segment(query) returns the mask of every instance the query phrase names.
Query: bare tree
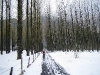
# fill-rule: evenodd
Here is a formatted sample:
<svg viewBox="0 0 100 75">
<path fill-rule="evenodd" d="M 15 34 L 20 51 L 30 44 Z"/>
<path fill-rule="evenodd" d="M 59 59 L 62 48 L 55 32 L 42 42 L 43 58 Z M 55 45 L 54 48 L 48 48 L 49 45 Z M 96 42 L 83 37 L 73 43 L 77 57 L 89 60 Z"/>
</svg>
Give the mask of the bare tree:
<svg viewBox="0 0 100 75">
<path fill-rule="evenodd" d="M 31 54 L 33 54 L 33 41 L 32 39 L 33 35 L 32 37 L 33 33 L 33 29 L 32 31 L 33 27 L 33 24 L 32 26 L 33 22 L 33 18 L 32 20 L 33 16 L 32 15 L 33 11 L 32 13 L 33 5 L 33 1 L 31 0 L 31 4 L 30 11 L 30 27 L 31 31 L 30 29 L 31 33 L 31 45 L 30 43 L 31 47 L 30 45 L 31 49 L 30 47 L 31 51 Z"/>
<path fill-rule="evenodd" d="M 26 5 L 27 3 L 26 11 L 26 15 L 27 23 L 26 21 L 27 26 L 26 37 L 26 46 L 27 56 L 29 56 L 29 0 L 27 0 L 27 1 Z"/>
<path fill-rule="evenodd" d="M 18 0 L 18 19 L 17 32 L 17 44 L 18 48 L 17 55 L 17 59 L 21 59 L 22 49 L 22 0 Z"/>
<path fill-rule="evenodd" d="M 3 0 L 2 0 L 2 4 L 1 13 L 1 40 L 0 38 L 1 42 L 1 54 L 3 54 Z"/>
<path fill-rule="evenodd" d="M 6 53 L 9 53 L 10 51 L 10 23 L 11 25 L 10 18 L 10 10 L 11 6 L 10 8 L 11 2 L 11 0 L 5 0 L 6 4 Z"/>
</svg>

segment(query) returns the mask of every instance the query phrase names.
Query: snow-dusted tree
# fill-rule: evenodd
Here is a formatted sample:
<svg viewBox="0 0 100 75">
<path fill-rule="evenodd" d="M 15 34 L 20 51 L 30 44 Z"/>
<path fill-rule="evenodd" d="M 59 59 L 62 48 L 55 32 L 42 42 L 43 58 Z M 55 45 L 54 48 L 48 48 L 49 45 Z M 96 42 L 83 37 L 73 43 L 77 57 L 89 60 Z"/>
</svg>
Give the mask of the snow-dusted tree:
<svg viewBox="0 0 100 75">
<path fill-rule="evenodd" d="M 52 30 L 51 23 L 52 25 L 51 21 L 52 22 L 51 16 L 51 12 L 50 1 L 49 2 L 49 3 L 47 7 L 47 18 L 46 16 L 47 20 L 47 26 L 46 30 L 47 28 L 46 35 L 47 47 L 48 50 L 53 50 L 53 41 Z"/>
</svg>

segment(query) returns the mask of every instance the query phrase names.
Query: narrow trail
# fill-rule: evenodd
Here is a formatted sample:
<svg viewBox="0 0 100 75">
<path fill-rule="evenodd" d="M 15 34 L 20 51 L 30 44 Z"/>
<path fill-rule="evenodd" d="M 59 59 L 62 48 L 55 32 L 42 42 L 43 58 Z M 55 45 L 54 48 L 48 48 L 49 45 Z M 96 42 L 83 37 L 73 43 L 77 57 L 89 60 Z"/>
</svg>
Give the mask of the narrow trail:
<svg viewBox="0 0 100 75">
<path fill-rule="evenodd" d="M 42 71 L 41 75 L 71 75 L 69 74 L 68 74 L 64 68 L 55 62 L 53 58 L 51 57 L 49 53 L 46 53 L 45 57 L 42 62 Z"/>
</svg>

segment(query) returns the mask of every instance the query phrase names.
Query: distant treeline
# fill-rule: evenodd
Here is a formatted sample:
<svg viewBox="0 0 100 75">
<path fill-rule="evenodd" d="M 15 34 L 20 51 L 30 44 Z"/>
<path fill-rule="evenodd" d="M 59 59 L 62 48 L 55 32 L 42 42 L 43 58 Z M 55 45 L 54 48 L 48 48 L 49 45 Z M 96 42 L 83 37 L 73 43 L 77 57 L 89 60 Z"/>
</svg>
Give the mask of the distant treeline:
<svg viewBox="0 0 100 75">
<path fill-rule="evenodd" d="M 45 34 L 47 45 L 47 49 L 52 51 L 55 50 L 61 50 L 65 51 L 68 50 L 66 51 L 72 50 L 77 51 L 81 50 L 82 51 L 87 50 L 91 51 L 89 50 L 98 50 L 96 51 L 100 50 L 100 10 L 99 10 L 100 8 L 98 4 L 97 2 L 97 4 L 89 0 L 88 0 L 89 2 L 90 3 L 86 3 L 85 0 L 83 1 L 78 1 L 74 3 L 71 5 L 67 5 L 67 7 L 65 7 L 64 2 L 65 1 L 61 2 L 58 2 L 57 5 L 57 11 L 55 15 L 58 15 L 55 17 L 51 16 L 50 10 L 51 11 L 50 5 L 48 5 L 47 17 L 46 24 L 46 29 Z"/>
<path fill-rule="evenodd" d="M 1 15 L 0 24 L 0 51 L 2 55 L 4 50 L 7 52 L 5 53 L 10 53 L 10 50 L 17 50 L 18 54 L 17 60 L 21 58 L 22 51 L 25 49 L 27 52 L 28 57 L 29 55 L 30 50 L 33 55 L 33 49 L 35 53 L 40 51 L 43 50 L 43 47 L 46 48 L 51 51 L 58 50 L 68 51 L 71 50 L 77 51 L 82 50 L 80 51 L 89 50 L 100 50 L 100 4 L 99 6 L 100 1 L 95 2 L 91 0 L 82 0 L 84 1 L 77 0 L 72 3 L 67 3 L 63 0 L 60 1 L 56 0 L 56 13 L 54 12 L 53 14 L 52 10 L 50 0 L 47 0 L 45 7 L 46 8 L 41 7 L 43 6 L 43 2 L 41 2 L 41 0 L 26 0 L 26 4 L 25 2 L 26 8 L 25 6 L 23 10 L 23 0 L 18 0 L 17 8 L 17 19 L 14 19 L 10 18 L 14 15 L 11 15 L 11 12 L 15 13 L 12 11 L 11 10 L 11 0 L 2 0 L 1 7 L 1 12 L 0 17 Z M 25 19 L 23 21 L 23 17 L 24 15 Z M 5 16 L 3 15 L 4 13 L 5 11 Z M 6 19 L 4 18 L 6 15 Z M 46 45 L 43 44 L 46 43 Z M 25 13 L 26 11 L 26 15 Z"/>
<path fill-rule="evenodd" d="M 14 15 L 14 11 L 9 10 L 11 9 L 11 0 L 2 0 L 1 7 L 2 5 L 1 9 L 1 13 L 0 16 L 1 14 L 0 27 L 0 52 L 2 55 L 4 50 L 7 52 L 5 53 L 10 53 L 11 49 L 13 51 L 17 50 L 17 59 L 21 59 L 21 55 L 23 50 L 27 50 L 26 55 L 29 56 L 30 54 L 29 52 L 31 52 L 31 54 L 35 53 L 39 52 L 43 50 L 42 35 L 42 25 L 41 21 L 42 22 L 41 18 L 40 5 L 40 1 L 38 0 L 27 0 L 25 5 L 26 5 L 25 9 L 24 9 L 26 12 L 26 17 L 25 15 L 24 13 L 23 15 L 23 0 L 17 0 L 18 4 L 17 5 L 17 19 L 12 19 L 13 15 L 10 14 L 13 13 Z M 27 18 L 24 19 L 26 20 L 23 20 L 23 16 Z M 3 15 L 5 11 L 5 14 L 6 12 L 5 16 Z M 4 17 L 6 16 L 6 18 L 4 21 Z"/>
</svg>

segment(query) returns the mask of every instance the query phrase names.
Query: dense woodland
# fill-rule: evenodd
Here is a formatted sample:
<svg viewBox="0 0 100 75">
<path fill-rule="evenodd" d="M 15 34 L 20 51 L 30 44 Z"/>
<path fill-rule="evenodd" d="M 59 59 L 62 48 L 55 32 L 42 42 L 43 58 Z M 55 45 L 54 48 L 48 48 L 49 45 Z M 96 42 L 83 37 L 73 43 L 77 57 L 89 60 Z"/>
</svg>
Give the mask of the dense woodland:
<svg viewBox="0 0 100 75">
<path fill-rule="evenodd" d="M 71 4 L 64 2 L 67 0 L 60 0 L 58 1 L 56 0 L 56 10 L 55 14 L 52 14 L 52 10 L 50 2 L 50 0 L 48 0 L 48 1 L 45 6 L 45 10 L 43 10 L 43 2 L 40 1 L 42 0 L 26 0 L 26 6 L 24 10 L 23 7 L 23 0 L 17 0 L 18 2 L 16 6 L 17 6 L 17 18 L 12 18 L 13 15 L 11 15 L 11 4 L 12 0 L 2 0 L 1 4 L 0 13 L 1 11 L 0 18 L 0 51 L 2 55 L 4 50 L 6 53 L 10 53 L 11 49 L 13 51 L 17 50 L 18 55 L 17 58 L 18 59 L 22 58 L 21 57 L 22 51 L 25 50 L 27 51 L 27 54 L 25 55 L 29 56 L 29 52 L 31 52 L 31 54 L 36 53 L 43 50 L 43 48 L 47 48 L 46 49 L 51 51 L 58 50 L 68 51 L 70 50 L 77 51 L 82 50 L 80 51 L 89 50 L 95 50 L 99 51 L 100 49 L 100 9 L 99 0 L 96 2 L 95 2 L 91 0 L 85 0 L 83 1 L 77 0 Z M 23 15 L 26 18 L 24 19 L 23 20 Z M 3 14 L 6 13 L 5 15 Z"/>
</svg>

